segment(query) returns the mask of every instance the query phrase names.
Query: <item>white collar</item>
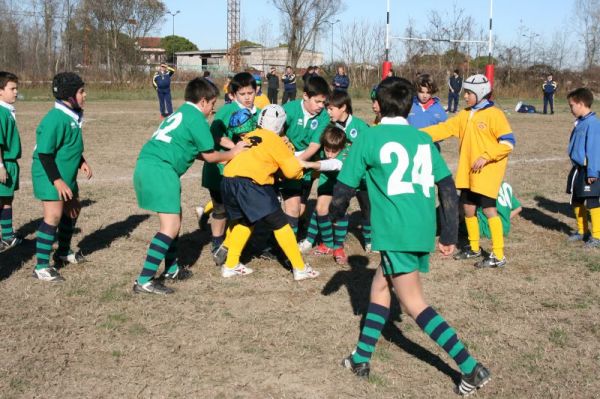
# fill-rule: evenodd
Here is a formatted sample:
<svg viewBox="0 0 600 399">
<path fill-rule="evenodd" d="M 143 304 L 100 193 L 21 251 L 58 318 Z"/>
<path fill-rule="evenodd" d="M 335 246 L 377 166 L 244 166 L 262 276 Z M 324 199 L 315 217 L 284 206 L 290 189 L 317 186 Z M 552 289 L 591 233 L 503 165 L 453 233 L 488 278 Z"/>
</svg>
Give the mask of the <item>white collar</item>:
<svg viewBox="0 0 600 399">
<path fill-rule="evenodd" d="M 203 113 L 201 109 L 195 104 L 189 101 L 184 102 L 187 104 L 188 104 L 192 106 L 202 113 Z"/>
<path fill-rule="evenodd" d="M 248 108 L 244 106 L 241 104 L 236 100 L 236 104 L 238 105 L 240 109 L 246 109 L 250 110 L 253 115 L 256 114 L 257 110 L 255 106 L 253 104 L 252 108 Z"/>
<path fill-rule="evenodd" d="M 81 122 L 80 117 L 78 114 L 68 107 L 57 101 L 56 103 L 55 101 L 55 109 L 57 109 L 63 112 L 67 115 L 69 116 L 76 121 L 79 125 L 79 127 L 81 127 L 82 121 Z"/>
<path fill-rule="evenodd" d="M 0 101 L 0 106 L 1 106 L 7 109 L 11 112 L 11 116 L 12 114 L 13 118 L 15 118 L 16 110 L 15 112 L 15 107 L 11 104 L 9 104 L 1 100 Z"/>
<path fill-rule="evenodd" d="M 408 121 L 403 117 L 397 116 L 399 117 L 383 117 L 380 122 L 380 124 L 389 125 L 409 125 Z"/>
<path fill-rule="evenodd" d="M 316 116 L 316 114 L 311 114 L 305 109 L 304 104 L 304 100 L 302 99 L 300 104 L 303 114 L 303 126 L 305 127 L 309 119 L 310 119 Z"/>
</svg>

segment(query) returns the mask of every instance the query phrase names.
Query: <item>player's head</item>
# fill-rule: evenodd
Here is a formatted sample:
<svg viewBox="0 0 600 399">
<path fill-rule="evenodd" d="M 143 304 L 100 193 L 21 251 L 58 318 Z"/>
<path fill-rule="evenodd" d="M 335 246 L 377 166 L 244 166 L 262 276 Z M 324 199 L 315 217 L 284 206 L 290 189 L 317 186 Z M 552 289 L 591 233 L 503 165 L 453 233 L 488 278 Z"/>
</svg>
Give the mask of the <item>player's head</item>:
<svg viewBox="0 0 600 399">
<path fill-rule="evenodd" d="M 248 108 L 252 108 L 254 103 L 254 99 L 256 95 L 257 84 L 252 74 L 245 72 L 241 72 L 234 75 L 229 85 L 229 92 L 238 103 L 243 107 Z"/>
<path fill-rule="evenodd" d="M 489 81 L 484 75 L 480 74 L 476 74 L 469 77 L 465 79 L 462 86 L 465 92 L 464 97 L 468 107 L 472 107 L 482 101 L 487 99 L 491 96 L 492 92 L 491 85 Z"/>
<path fill-rule="evenodd" d="M 10 104 L 16 103 L 18 92 L 18 77 L 12 73 L 4 71 L 0 71 L 0 100 Z"/>
<path fill-rule="evenodd" d="M 320 113 L 325 106 L 325 104 L 330 94 L 330 88 L 328 82 L 322 77 L 316 76 L 308 78 L 304 85 L 303 97 L 304 103 L 304 107 L 310 114 L 314 115 Z"/>
<path fill-rule="evenodd" d="M 410 111 L 415 91 L 413 85 L 406 79 L 398 77 L 390 77 L 383 80 L 378 86 L 376 93 L 376 97 L 380 110 L 381 117 L 407 117 Z"/>
<path fill-rule="evenodd" d="M 270 104 L 261 110 L 258 117 L 258 126 L 264 129 L 272 131 L 278 134 L 282 134 L 286 119 L 286 113 L 284 109 L 280 105 L 274 104 Z"/>
<path fill-rule="evenodd" d="M 572 114 L 576 117 L 586 116 L 590 111 L 594 99 L 593 94 L 591 90 L 587 88 L 579 88 L 570 92 L 567 96 L 568 103 Z"/>
<path fill-rule="evenodd" d="M 331 124 L 326 127 L 320 138 L 320 143 L 327 159 L 331 159 L 336 157 L 347 145 L 347 138 L 345 132 L 340 128 L 332 124 Z"/>
<path fill-rule="evenodd" d="M 438 90 L 437 86 L 430 74 L 421 74 L 415 81 L 414 86 L 419 102 L 424 104 L 428 102 Z"/>
<path fill-rule="evenodd" d="M 230 132 L 234 138 L 238 135 L 238 137 L 253 131 L 256 129 L 257 125 L 256 119 L 250 110 L 245 108 L 239 110 L 232 114 L 229 121 L 228 132 Z"/>
<path fill-rule="evenodd" d="M 62 72 L 54 76 L 52 83 L 52 92 L 54 97 L 58 100 L 62 101 L 75 110 L 79 110 L 83 108 L 85 103 L 85 97 L 84 82 L 80 76 L 72 72 Z"/>
<path fill-rule="evenodd" d="M 458 78 L 459 74 L 459 69 L 454 69 L 453 74 L 457 76 Z"/>
<path fill-rule="evenodd" d="M 351 97 L 346 91 L 334 90 L 329 99 L 327 105 L 327 111 L 330 117 L 331 121 L 336 122 L 345 120 L 349 115 L 353 113 Z"/>
<path fill-rule="evenodd" d="M 218 88 L 211 82 L 207 79 L 198 77 L 188 82 L 185 89 L 184 99 L 198 106 L 205 116 L 209 116 L 214 110 L 214 108 L 219 92 Z"/>
<path fill-rule="evenodd" d="M 337 73 L 340 75 L 344 75 L 346 74 L 346 70 L 344 65 L 339 65 L 337 68 Z"/>
</svg>

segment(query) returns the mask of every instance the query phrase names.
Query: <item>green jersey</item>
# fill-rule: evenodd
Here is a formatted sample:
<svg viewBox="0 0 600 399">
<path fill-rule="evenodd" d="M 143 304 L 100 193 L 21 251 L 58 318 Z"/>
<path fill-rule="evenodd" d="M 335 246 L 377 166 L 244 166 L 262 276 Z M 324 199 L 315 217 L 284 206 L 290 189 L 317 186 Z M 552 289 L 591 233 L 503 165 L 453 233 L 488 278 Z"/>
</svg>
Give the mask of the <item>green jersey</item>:
<svg viewBox="0 0 600 399">
<path fill-rule="evenodd" d="M 33 152 L 32 173 L 32 179 L 37 199 L 50 200 L 56 192 L 40 162 L 38 154 L 49 154 L 53 155 L 58 170 L 63 181 L 73 190 L 77 191 L 76 179 L 84 148 L 82 133 L 82 120 L 81 116 L 60 102 L 56 102 L 54 108 L 47 113 L 38 126 L 36 132 L 36 145 Z"/>
<path fill-rule="evenodd" d="M 496 203 L 496 207 L 498 215 L 501 219 L 503 230 L 503 235 L 507 236 L 510 230 L 510 215 L 513 210 L 518 208 L 522 205 L 514 195 L 513 190 L 509 183 L 503 182 L 500 187 L 500 188 Z M 477 207 L 477 215 L 479 226 L 481 236 L 488 238 L 491 237 L 488 220 L 481 207 Z"/>
<path fill-rule="evenodd" d="M 290 101 L 283 105 L 285 111 L 287 116 L 286 121 L 286 130 L 285 134 L 293 145 L 296 151 L 303 151 L 312 143 L 320 143 L 320 137 L 323 132 L 330 121 L 329 115 L 324 109 L 319 114 L 311 116 L 304 111 L 303 100 L 298 100 Z"/>
<path fill-rule="evenodd" d="M 196 105 L 186 102 L 173 114 L 164 120 L 148 142 L 142 148 L 138 160 L 164 163 L 172 167 L 178 176 L 183 175 L 193 163 L 199 153 L 212 150 L 214 146 L 208 123 L 204 115 Z"/>
<path fill-rule="evenodd" d="M 337 181 L 338 176 L 340 171 L 332 171 L 320 172 L 319 177 L 319 181 L 318 185 L 319 189 L 323 190 L 327 192 L 333 192 L 333 187 Z M 345 161 L 348 155 L 350 149 L 350 145 L 348 145 L 343 149 L 341 150 L 335 158 L 343 162 Z M 327 158 L 322 148 L 319 153 L 320 160 L 328 159 Z"/>
<path fill-rule="evenodd" d="M 0 100 L 0 151 L 2 155 L 2 159 L 5 161 L 15 161 L 21 158 L 21 145 L 20 138 L 16 123 L 15 110 L 13 106 Z"/>
<path fill-rule="evenodd" d="M 362 133 L 369 129 L 369 125 L 361 119 L 350 114 L 347 120 L 345 126 L 338 123 L 335 124 L 344 130 L 347 138 L 350 143 L 354 142 L 358 137 Z"/>
<path fill-rule="evenodd" d="M 214 142 L 214 147 L 215 151 L 224 151 L 228 150 L 222 147 L 218 144 L 223 136 L 233 140 L 233 136 L 230 129 L 228 129 L 229 123 L 232 115 L 242 108 L 238 102 L 234 101 L 225 105 L 218 110 L 210 127 L 210 129 Z M 203 168 L 202 175 L 202 186 L 209 189 L 219 190 L 225 164 L 218 164 L 206 163 Z M 259 110 L 255 106 L 251 111 L 254 116 L 257 117 Z"/>
<path fill-rule="evenodd" d="M 434 183 L 450 175 L 450 171 L 428 135 L 408 125 L 404 118 L 384 118 L 381 124 L 370 129 L 370 134 L 360 136 L 353 144 L 342 169 L 338 176 L 338 181 L 354 188 L 358 187 L 362 178 L 366 176 L 367 189 L 371 206 L 372 239 L 373 249 L 377 250 L 411 252 L 431 252 L 434 248 L 436 228 L 435 199 Z"/>
</svg>

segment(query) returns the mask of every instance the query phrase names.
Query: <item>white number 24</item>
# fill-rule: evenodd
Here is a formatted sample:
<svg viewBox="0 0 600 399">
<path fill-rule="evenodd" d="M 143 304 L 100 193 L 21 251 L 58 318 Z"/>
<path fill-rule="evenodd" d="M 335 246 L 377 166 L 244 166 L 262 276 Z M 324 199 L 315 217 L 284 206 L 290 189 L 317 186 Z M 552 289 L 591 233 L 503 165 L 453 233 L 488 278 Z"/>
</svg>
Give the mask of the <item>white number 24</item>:
<svg viewBox="0 0 600 399">
<path fill-rule="evenodd" d="M 391 155 L 395 154 L 397 158 L 397 163 L 396 167 L 389 177 L 387 187 L 388 196 L 394 195 L 414 193 L 414 185 L 417 184 L 422 186 L 424 196 L 430 198 L 430 191 L 434 184 L 434 177 L 432 174 L 431 149 L 429 145 L 418 145 L 416 154 L 413 159 L 413 167 L 411 173 L 411 182 L 401 181 L 404 175 L 409 166 L 409 155 L 405 148 L 399 143 L 395 142 L 388 142 L 380 149 L 380 159 L 382 164 L 387 164 L 392 163 L 392 159 Z"/>
<path fill-rule="evenodd" d="M 172 137 L 167 134 L 177 128 L 180 124 L 182 120 L 183 116 L 182 116 L 181 112 L 177 112 L 166 119 L 164 123 L 164 127 L 159 128 L 151 137 L 156 139 L 167 143 L 171 143 Z"/>
</svg>

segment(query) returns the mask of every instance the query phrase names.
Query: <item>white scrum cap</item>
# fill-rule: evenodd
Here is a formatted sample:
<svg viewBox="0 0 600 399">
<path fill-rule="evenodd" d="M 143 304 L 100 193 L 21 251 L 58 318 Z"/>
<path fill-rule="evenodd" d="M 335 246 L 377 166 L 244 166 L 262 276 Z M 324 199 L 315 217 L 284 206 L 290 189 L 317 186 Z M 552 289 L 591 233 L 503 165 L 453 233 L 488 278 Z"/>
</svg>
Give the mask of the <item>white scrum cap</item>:
<svg viewBox="0 0 600 399">
<path fill-rule="evenodd" d="M 489 80 L 485 76 L 481 74 L 477 74 L 469 77 L 464 81 L 462 86 L 464 90 L 468 90 L 472 92 L 476 95 L 477 101 L 478 103 L 487 95 L 491 92 L 491 86 Z"/>
<path fill-rule="evenodd" d="M 264 129 L 272 131 L 278 134 L 282 131 L 286 121 L 286 114 L 284 109 L 279 105 L 274 104 L 270 104 L 261 110 L 258 119 L 258 126 Z"/>
</svg>

